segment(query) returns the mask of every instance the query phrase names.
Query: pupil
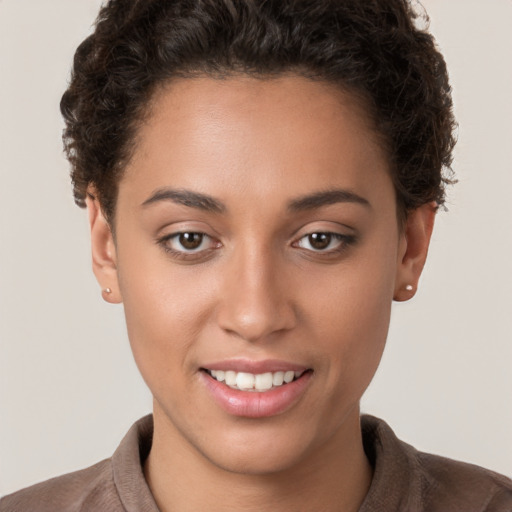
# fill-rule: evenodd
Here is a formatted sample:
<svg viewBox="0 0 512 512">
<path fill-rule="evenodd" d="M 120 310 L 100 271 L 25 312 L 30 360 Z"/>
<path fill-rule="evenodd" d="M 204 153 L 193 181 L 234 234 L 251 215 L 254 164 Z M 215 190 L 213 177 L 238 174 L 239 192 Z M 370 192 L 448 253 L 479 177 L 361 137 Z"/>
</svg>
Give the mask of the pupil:
<svg viewBox="0 0 512 512">
<path fill-rule="evenodd" d="M 331 235 L 327 233 L 314 233 L 309 236 L 309 241 L 312 247 L 316 249 L 324 249 L 330 245 L 331 239 Z"/>
<path fill-rule="evenodd" d="M 182 233 L 179 237 L 179 241 L 182 246 L 187 249 L 196 249 L 202 244 L 203 235 L 199 233 Z"/>
</svg>

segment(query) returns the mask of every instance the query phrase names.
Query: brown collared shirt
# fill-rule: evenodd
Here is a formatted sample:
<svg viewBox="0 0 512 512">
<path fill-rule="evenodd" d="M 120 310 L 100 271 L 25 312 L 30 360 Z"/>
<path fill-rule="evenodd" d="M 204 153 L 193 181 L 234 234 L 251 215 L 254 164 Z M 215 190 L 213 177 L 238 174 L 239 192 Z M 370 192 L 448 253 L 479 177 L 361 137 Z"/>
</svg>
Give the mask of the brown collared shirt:
<svg viewBox="0 0 512 512">
<path fill-rule="evenodd" d="M 398 439 L 386 423 L 372 416 L 363 415 L 361 419 L 365 451 L 374 468 L 374 474 L 370 489 L 359 512 L 512 512 L 512 480 L 503 476 L 476 466 L 420 452 Z M 122 441 L 112 457 L 86 469 L 49 480 L 14 493 L 0 500 L 0 512 L 158 512 L 158 508 L 144 478 L 142 466 L 151 448 L 153 426 L 151 414 L 135 423 Z"/>
</svg>

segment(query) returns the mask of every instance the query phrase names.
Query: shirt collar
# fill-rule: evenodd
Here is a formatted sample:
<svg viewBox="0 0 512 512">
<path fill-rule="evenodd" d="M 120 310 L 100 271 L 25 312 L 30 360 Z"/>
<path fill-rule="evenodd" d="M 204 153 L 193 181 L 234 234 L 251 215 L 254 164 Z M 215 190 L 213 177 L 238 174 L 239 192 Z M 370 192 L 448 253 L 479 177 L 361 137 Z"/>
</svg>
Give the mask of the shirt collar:
<svg viewBox="0 0 512 512">
<path fill-rule="evenodd" d="M 358 512 L 380 512 L 384 510 L 422 510 L 421 501 L 422 487 L 427 483 L 417 476 L 421 474 L 414 448 L 400 441 L 389 426 L 383 420 L 364 414 L 361 418 L 361 425 L 365 452 L 374 469 L 374 473 L 369 491 L 361 507 Z M 143 474 L 143 466 L 151 448 L 153 433 L 153 416 L 147 415 L 136 422 L 124 437 L 112 458 L 114 482 L 121 501 L 127 512 L 160 512 Z"/>
<path fill-rule="evenodd" d="M 133 425 L 123 439 L 112 457 L 113 476 L 116 488 L 123 506 L 127 512 L 159 512 L 153 496 L 148 486 L 143 473 L 143 465 L 149 453 L 151 447 L 153 434 L 153 419 L 151 414 L 142 418 Z"/>
</svg>

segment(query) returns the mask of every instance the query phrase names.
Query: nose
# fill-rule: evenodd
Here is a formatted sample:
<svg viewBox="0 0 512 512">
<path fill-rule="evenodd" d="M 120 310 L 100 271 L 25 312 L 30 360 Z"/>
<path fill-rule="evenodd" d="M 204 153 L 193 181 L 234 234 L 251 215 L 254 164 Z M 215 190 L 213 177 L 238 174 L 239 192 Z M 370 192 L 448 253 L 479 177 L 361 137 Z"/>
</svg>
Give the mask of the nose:
<svg viewBox="0 0 512 512">
<path fill-rule="evenodd" d="M 222 289 L 222 295 L 218 312 L 218 322 L 222 329 L 247 341 L 254 342 L 267 340 L 275 334 L 292 329 L 296 323 L 296 311 L 293 304 L 293 297 L 292 288 L 286 270 L 269 251 L 248 248 L 235 253 L 226 265 Z"/>
</svg>

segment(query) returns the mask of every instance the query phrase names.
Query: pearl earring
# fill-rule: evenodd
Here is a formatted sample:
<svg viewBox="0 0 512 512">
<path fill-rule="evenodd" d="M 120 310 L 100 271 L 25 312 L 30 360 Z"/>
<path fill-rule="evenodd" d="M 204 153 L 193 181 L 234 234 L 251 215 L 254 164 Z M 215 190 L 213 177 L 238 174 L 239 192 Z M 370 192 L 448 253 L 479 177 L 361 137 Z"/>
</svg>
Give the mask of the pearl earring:
<svg viewBox="0 0 512 512">
<path fill-rule="evenodd" d="M 113 291 L 109 288 L 105 288 L 104 291 L 106 294 L 111 294 L 112 292 Z"/>
<path fill-rule="evenodd" d="M 411 291 L 413 290 L 413 286 L 409 284 L 408 285 L 407 284 L 405 288 L 407 291 Z"/>
</svg>

